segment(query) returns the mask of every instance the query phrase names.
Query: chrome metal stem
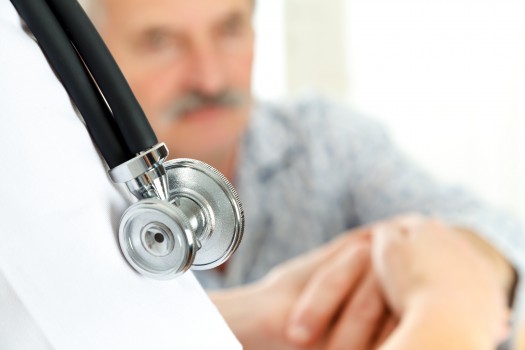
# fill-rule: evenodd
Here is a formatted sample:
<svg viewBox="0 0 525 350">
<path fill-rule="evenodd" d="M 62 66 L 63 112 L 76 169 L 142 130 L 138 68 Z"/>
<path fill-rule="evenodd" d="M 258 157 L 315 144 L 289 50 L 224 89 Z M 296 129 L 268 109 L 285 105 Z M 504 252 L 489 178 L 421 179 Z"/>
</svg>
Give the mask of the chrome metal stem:
<svg viewBox="0 0 525 350">
<path fill-rule="evenodd" d="M 169 153 L 168 149 L 164 143 L 159 143 L 150 149 L 140 153 L 135 157 L 124 163 L 110 170 L 109 174 L 113 182 L 118 183 L 125 183 L 133 195 L 139 199 L 156 198 L 163 200 L 168 200 L 168 191 L 167 176 L 163 164 Z"/>
</svg>

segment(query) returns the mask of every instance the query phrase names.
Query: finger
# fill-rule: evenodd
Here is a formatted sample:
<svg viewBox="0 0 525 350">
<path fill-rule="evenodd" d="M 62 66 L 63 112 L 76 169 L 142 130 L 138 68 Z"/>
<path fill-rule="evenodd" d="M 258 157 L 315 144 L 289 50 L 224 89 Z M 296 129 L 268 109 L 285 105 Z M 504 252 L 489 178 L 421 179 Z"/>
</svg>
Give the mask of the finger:
<svg viewBox="0 0 525 350">
<path fill-rule="evenodd" d="M 300 264 L 307 263 L 310 267 L 315 268 L 319 266 L 322 262 L 340 253 L 348 247 L 359 243 L 368 242 L 371 240 L 372 226 L 364 226 L 346 232 L 336 237 L 324 245 L 294 259 Z"/>
<path fill-rule="evenodd" d="M 345 232 L 341 234 L 324 245 L 292 260 L 292 262 L 295 261 L 297 266 L 304 271 L 311 275 L 313 271 L 318 269 L 319 266 L 328 261 L 334 259 L 350 247 L 354 247 L 360 244 L 370 244 L 372 230 L 372 226 L 365 226 Z M 304 268 L 308 266 L 308 270 Z"/>
<path fill-rule="evenodd" d="M 297 284 L 298 288 L 302 289 L 308 280 L 312 273 L 314 271 L 333 256 L 336 255 L 340 248 L 338 244 L 327 244 L 327 245 L 319 247 L 304 254 L 298 256 L 272 269 L 265 278 L 267 282 L 277 281 L 285 276 L 293 275 L 294 279 L 302 282 Z"/>
<path fill-rule="evenodd" d="M 388 313 L 381 327 L 375 340 L 374 345 L 371 349 L 377 349 L 381 346 L 383 345 L 383 344 L 393 332 L 397 326 L 399 322 L 397 318 L 398 317 L 396 317 L 390 313 Z"/>
<path fill-rule="evenodd" d="M 380 278 L 386 274 L 388 274 L 388 270 L 392 263 L 396 263 L 396 257 L 400 256 L 401 252 L 405 247 L 403 243 L 406 239 L 406 231 L 398 226 L 387 224 L 376 225 L 373 232 L 371 247 L 372 264 L 374 269 Z"/>
<path fill-rule="evenodd" d="M 329 337 L 326 349 L 332 350 L 339 349 L 345 349 L 360 350 L 369 349 L 373 343 L 379 327 L 384 316 L 387 312 L 387 308 L 376 278 L 375 278 L 370 269 L 365 278 L 352 297 L 345 306 L 332 331 Z"/>
<path fill-rule="evenodd" d="M 406 273 L 410 264 L 405 260 L 410 259 L 410 247 L 408 243 L 410 239 L 409 235 L 403 231 L 400 227 L 386 224 L 386 225 L 377 226 L 374 231 L 371 250 L 372 258 L 372 267 L 375 272 L 383 293 L 388 303 L 395 313 L 399 315 L 404 306 L 397 293 L 402 288 L 399 284 L 400 282 L 394 277 L 401 273 Z"/>
<path fill-rule="evenodd" d="M 352 244 L 356 244 L 359 242 L 370 242 L 373 230 L 373 226 L 369 225 L 370 226 L 362 226 L 345 232 L 339 235 L 328 242 L 327 246 L 331 247 L 336 250 L 334 252 L 339 252 L 343 250 L 347 247 Z"/>
<path fill-rule="evenodd" d="M 403 227 L 407 229 L 413 229 L 420 226 L 428 220 L 428 218 L 419 214 L 410 213 L 398 216 L 397 216 L 386 221 L 387 224 L 392 224 L 399 227 Z"/>
<path fill-rule="evenodd" d="M 287 339 L 294 344 L 302 346 L 309 345 L 319 340 L 323 335 L 345 300 L 355 287 L 369 264 L 369 246 L 361 244 L 349 247 L 334 259 L 317 270 L 308 282 L 291 311 L 289 325 L 286 332 Z"/>
</svg>

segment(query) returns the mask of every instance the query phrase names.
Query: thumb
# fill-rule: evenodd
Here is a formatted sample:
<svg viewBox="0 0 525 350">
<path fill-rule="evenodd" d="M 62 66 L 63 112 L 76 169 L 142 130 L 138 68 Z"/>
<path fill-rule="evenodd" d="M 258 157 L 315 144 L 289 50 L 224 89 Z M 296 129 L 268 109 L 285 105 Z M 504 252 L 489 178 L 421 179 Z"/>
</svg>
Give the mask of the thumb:
<svg viewBox="0 0 525 350">
<path fill-rule="evenodd" d="M 374 269 L 379 276 L 382 276 L 391 272 L 399 263 L 399 259 L 406 247 L 407 238 L 402 228 L 387 224 L 380 224 L 374 228 L 372 236 L 372 262 Z"/>
<path fill-rule="evenodd" d="M 407 235 L 399 226 L 385 224 L 383 225 L 378 225 L 374 230 L 372 238 L 372 268 L 376 274 L 384 294 L 390 306 L 398 315 L 401 309 L 399 292 L 403 283 L 403 276 L 406 272 L 409 255 L 408 247 L 409 240 Z"/>
</svg>

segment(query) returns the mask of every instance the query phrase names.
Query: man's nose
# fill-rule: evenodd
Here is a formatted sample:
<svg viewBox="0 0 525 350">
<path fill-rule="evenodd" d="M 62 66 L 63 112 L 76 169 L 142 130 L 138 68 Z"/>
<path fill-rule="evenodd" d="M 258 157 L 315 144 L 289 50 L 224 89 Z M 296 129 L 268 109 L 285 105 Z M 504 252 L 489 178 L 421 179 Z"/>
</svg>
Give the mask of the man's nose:
<svg viewBox="0 0 525 350">
<path fill-rule="evenodd" d="M 220 55 L 214 51 L 213 46 L 206 46 L 195 50 L 192 58 L 192 64 L 190 65 L 189 78 L 192 89 L 211 95 L 215 94 L 221 91 L 225 88 L 226 80 L 226 73 L 220 59 Z"/>
</svg>

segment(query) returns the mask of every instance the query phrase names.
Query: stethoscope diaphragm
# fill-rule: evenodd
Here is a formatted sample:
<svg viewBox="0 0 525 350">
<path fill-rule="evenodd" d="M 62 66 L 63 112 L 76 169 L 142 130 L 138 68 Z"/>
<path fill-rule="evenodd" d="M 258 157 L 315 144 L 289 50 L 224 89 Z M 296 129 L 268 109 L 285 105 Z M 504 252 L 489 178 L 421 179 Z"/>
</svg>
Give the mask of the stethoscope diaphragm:
<svg viewBox="0 0 525 350">
<path fill-rule="evenodd" d="M 184 212 L 187 216 L 201 246 L 197 253 L 191 269 L 200 270 L 213 268 L 223 263 L 234 253 L 241 241 L 244 228 L 244 215 L 241 202 L 235 190 L 228 180 L 216 169 L 201 161 L 190 159 L 176 159 L 164 163 L 167 176 L 169 201 Z"/>
<path fill-rule="evenodd" d="M 119 230 L 119 241 L 121 249 L 128 263 L 136 270 L 144 275 L 157 279 L 169 279 L 177 276 L 189 268 L 197 250 L 197 244 L 189 223 L 187 219 L 180 210 L 174 208 L 167 202 L 154 198 L 142 200 L 131 205 L 123 214 Z"/>
<path fill-rule="evenodd" d="M 142 199 L 126 210 L 122 218 L 119 230 L 119 241 L 124 255 L 130 264 L 138 271 L 152 278 L 165 279 L 176 277 L 190 268 L 200 270 L 213 268 L 223 263 L 234 253 L 241 241 L 244 228 L 244 216 L 241 203 L 233 187 L 221 173 L 205 163 L 190 159 L 176 159 L 163 163 L 167 176 L 168 200 L 152 199 Z"/>
</svg>

